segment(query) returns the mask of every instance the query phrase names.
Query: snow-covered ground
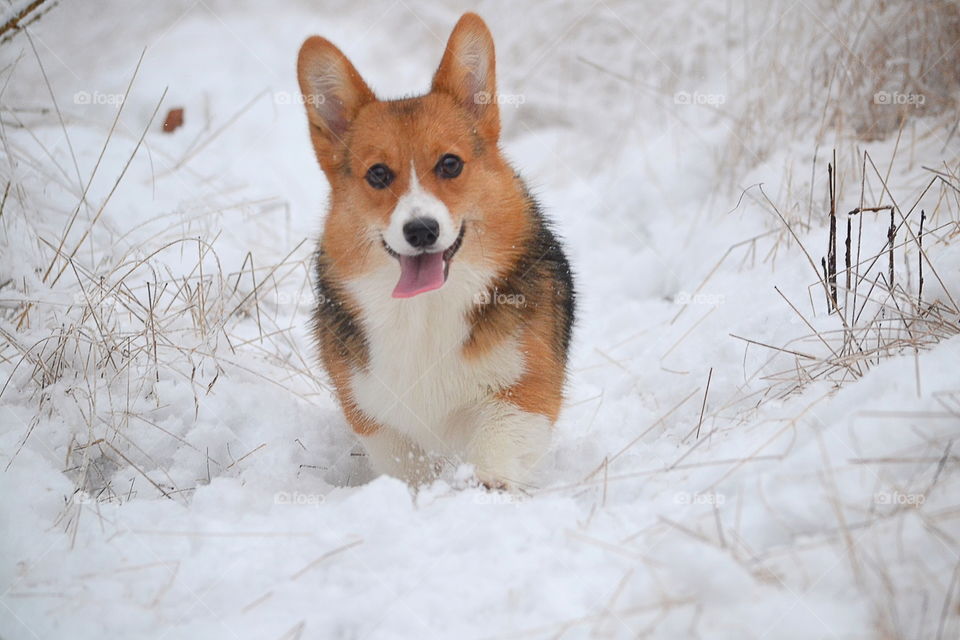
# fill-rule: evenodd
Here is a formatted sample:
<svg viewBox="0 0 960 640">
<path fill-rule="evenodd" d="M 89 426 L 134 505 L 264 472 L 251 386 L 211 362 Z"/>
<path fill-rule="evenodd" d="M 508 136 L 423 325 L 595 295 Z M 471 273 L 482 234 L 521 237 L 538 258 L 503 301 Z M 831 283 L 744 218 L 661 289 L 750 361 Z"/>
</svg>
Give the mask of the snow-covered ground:
<svg viewBox="0 0 960 640">
<path fill-rule="evenodd" d="M 930 51 L 905 41 L 915 24 L 893 9 L 856 2 L 416 2 L 113 2 L 59 5 L 0 50 L 0 638 L 956 638 L 960 632 L 960 397 L 960 250 L 956 62 L 947 29 L 920 28 Z M 466 8 L 485 16 L 497 42 L 505 149 L 566 237 L 581 295 L 567 403 L 535 490 L 519 497 L 470 487 L 463 469 L 417 492 L 388 477 L 373 478 L 317 367 L 309 337 L 310 259 L 328 188 L 311 152 L 293 70 L 299 43 L 316 32 L 339 44 L 380 95 L 397 96 L 426 90 L 450 28 Z M 828 243 L 828 166 L 836 149 L 840 313 L 829 314 L 820 274 Z M 848 210 L 896 204 L 895 296 L 888 294 L 887 209 L 847 217 Z M 844 290 L 844 241 L 850 219 L 856 291 Z M 171 108 L 184 108 L 185 125 L 168 135 L 160 126 Z M 905 74 L 926 90 L 896 83 Z M 953 2 L 937 9 L 956 18 Z"/>
</svg>

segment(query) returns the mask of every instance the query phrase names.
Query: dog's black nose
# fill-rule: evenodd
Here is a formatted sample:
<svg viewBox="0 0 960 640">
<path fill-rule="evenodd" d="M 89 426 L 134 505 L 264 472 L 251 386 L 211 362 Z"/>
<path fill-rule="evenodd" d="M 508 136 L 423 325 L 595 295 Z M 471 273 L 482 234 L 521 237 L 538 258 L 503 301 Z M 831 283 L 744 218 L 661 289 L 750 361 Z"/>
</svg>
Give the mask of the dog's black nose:
<svg viewBox="0 0 960 640">
<path fill-rule="evenodd" d="M 436 219 L 428 217 L 418 217 L 404 224 L 402 231 L 405 238 L 410 245 L 416 248 L 427 248 L 433 245 L 436 241 L 439 235 L 439 225 Z"/>
</svg>

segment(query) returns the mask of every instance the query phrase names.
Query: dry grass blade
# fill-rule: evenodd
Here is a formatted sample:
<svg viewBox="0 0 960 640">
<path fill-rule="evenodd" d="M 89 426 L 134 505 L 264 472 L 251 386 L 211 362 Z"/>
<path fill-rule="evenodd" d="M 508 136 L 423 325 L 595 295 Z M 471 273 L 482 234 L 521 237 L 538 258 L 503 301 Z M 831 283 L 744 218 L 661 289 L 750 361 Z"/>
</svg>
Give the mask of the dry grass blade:
<svg viewBox="0 0 960 640">
<path fill-rule="evenodd" d="M 937 272 L 923 239 L 955 229 L 956 222 L 948 222 L 932 230 L 926 228 L 927 212 L 919 206 L 939 177 L 934 177 L 920 190 L 908 212 L 900 215 L 899 224 L 895 217 L 901 211 L 888 185 L 888 176 L 882 176 L 868 153 L 864 153 L 860 189 L 860 204 L 849 211 L 845 244 L 845 283 L 842 287 L 842 299 L 835 269 L 836 241 L 835 211 L 840 204 L 835 185 L 836 167 L 829 169 L 829 226 L 827 254 L 818 269 L 797 235 L 771 201 L 767 200 L 803 251 L 809 263 L 817 272 L 817 281 L 809 286 L 823 289 L 829 315 L 835 316 L 842 326 L 836 331 L 819 329 L 787 299 L 778 286 L 774 288 L 811 332 L 780 346 L 734 335 L 737 339 L 795 357 L 790 369 L 770 373 L 765 377 L 771 384 L 768 391 L 778 397 L 785 397 L 800 390 L 814 380 L 829 380 L 837 386 L 858 378 L 885 358 L 929 347 L 960 332 L 954 298 Z M 861 258 L 861 245 L 869 232 L 879 234 L 874 221 L 864 222 L 864 213 L 889 214 L 890 218 L 882 233 L 885 243 L 872 255 Z M 919 277 L 916 292 L 910 292 L 911 280 L 897 281 L 895 256 L 916 251 Z M 894 204 L 865 205 L 865 191 L 869 185 L 867 172 L 870 168 L 880 187 L 880 192 Z M 923 297 L 926 270 L 934 272 L 944 298 L 924 302 Z M 853 254 L 851 216 L 860 217 L 855 260 Z M 920 209 L 919 231 L 915 232 L 909 222 L 910 213 Z M 795 346 L 817 343 L 825 349 L 824 353 L 805 346 Z M 886 258 L 884 273 L 876 268 L 882 258 Z M 945 202 L 941 197 L 938 207 Z"/>
<path fill-rule="evenodd" d="M 117 125 L 123 112 L 125 101 L 122 100 L 115 116 L 89 178 L 86 183 L 79 201 L 70 218 L 61 236 L 60 241 L 50 262 L 42 277 L 42 281 L 46 282 L 58 258 L 62 253 L 63 247 L 72 229 L 78 214 L 87 197 L 90 188 L 101 164 Z M 141 53 L 126 89 L 123 95 L 129 95 L 141 65 L 146 51 L 145 47 Z"/>
</svg>

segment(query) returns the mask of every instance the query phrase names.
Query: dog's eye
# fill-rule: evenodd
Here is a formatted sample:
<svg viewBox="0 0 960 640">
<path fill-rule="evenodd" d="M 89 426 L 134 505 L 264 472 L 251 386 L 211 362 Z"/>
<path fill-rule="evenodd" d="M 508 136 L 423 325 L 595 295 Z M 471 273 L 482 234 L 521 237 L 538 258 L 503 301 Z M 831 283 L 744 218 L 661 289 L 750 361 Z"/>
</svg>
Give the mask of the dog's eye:
<svg viewBox="0 0 960 640">
<path fill-rule="evenodd" d="M 436 166 L 436 171 L 439 177 L 450 179 L 459 176 L 463 168 L 464 163 L 462 159 L 453 154 L 446 154 L 441 157 Z"/>
<path fill-rule="evenodd" d="M 367 172 L 365 178 L 369 185 L 376 189 L 385 189 L 391 184 L 395 176 L 388 166 L 379 163 L 370 167 Z"/>
</svg>

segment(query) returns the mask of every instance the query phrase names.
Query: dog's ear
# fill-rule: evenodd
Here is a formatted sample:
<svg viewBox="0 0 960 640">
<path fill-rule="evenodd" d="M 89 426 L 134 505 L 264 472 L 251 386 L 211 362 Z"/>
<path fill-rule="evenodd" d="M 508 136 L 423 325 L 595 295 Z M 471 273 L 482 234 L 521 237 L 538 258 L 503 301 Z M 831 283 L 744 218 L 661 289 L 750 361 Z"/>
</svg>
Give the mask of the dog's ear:
<svg viewBox="0 0 960 640">
<path fill-rule="evenodd" d="M 377 99 L 346 56 L 335 45 L 317 35 L 307 39 L 300 49 L 297 66 L 297 75 L 311 130 L 311 137 L 322 165 L 327 169 L 326 159 L 335 164 L 335 152 L 342 145 L 344 134 L 362 106 Z"/>
<path fill-rule="evenodd" d="M 494 43 L 490 32 L 483 20 L 476 13 L 465 13 L 456 24 L 448 40 L 444 54 L 438 69 L 433 78 L 432 91 L 447 93 L 477 119 L 480 136 L 495 144 L 498 139 L 500 126 L 496 92 Z"/>
</svg>

